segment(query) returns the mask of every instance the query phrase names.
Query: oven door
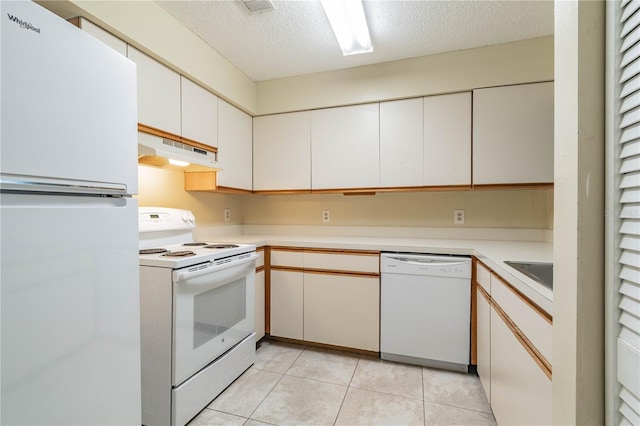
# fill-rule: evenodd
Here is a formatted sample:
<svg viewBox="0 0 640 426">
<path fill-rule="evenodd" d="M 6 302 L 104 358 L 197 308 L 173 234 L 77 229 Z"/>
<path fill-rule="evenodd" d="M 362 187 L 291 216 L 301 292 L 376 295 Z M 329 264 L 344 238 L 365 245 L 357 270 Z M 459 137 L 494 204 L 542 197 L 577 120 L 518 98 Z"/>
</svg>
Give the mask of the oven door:
<svg viewBox="0 0 640 426">
<path fill-rule="evenodd" d="M 256 256 L 253 252 L 249 257 L 222 265 L 212 266 L 198 265 L 173 271 L 174 316 L 173 357 L 173 386 L 177 386 L 224 353 L 254 331 L 255 263 Z"/>
</svg>

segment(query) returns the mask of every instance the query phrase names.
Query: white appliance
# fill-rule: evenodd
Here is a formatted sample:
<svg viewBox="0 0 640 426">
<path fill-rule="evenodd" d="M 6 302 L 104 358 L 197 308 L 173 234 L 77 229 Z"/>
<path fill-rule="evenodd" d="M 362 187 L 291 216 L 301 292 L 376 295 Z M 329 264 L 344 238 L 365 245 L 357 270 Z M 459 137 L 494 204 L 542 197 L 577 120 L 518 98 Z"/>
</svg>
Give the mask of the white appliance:
<svg viewBox="0 0 640 426">
<path fill-rule="evenodd" d="M 139 424 L 141 418 L 139 304 L 136 201 L 130 197 L 137 192 L 137 135 L 136 72 L 134 63 L 36 4 L 26 1 L 1 1 L 1 154 L 0 163 L 1 301 L 1 423 L 8 425 L 30 424 L 51 425 Z"/>
<path fill-rule="evenodd" d="M 191 211 L 154 207 L 141 207 L 139 211 L 142 361 L 142 422 L 146 425 L 184 425 L 255 362 L 254 308 L 255 300 L 255 245 L 246 244 L 195 242 L 191 231 L 195 226 L 195 219 Z"/>
<path fill-rule="evenodd" d="M 394 253 L 381 253 L 381 358 L 389 360 L 458 371 L 467 372 L 470 361 L 470 316 L 471 260 L 467 257 Z"/>
</svg>

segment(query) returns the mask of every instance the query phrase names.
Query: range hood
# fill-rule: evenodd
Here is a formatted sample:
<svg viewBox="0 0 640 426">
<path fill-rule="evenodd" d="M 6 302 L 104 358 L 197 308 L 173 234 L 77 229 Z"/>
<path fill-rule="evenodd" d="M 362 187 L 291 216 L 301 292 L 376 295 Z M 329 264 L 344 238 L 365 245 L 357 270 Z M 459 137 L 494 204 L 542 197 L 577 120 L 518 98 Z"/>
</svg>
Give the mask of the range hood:
<svg viewBox="0 0 640 426">
<path fill-rule="evenodd" d="M 205 171 L 222 170 L 221 166 L 217 161 L 217 153 L 213 150 L 210 151 L 202 147 L 198 147 L 181 142 L 138 131 L 138 164 L 161 168 L 163 169 L 185 171 L 191 172 L 196 171 Z M 175 164 L 179 162 L 188 163 L 188 165 L 183 166 Z"/>
</svg>

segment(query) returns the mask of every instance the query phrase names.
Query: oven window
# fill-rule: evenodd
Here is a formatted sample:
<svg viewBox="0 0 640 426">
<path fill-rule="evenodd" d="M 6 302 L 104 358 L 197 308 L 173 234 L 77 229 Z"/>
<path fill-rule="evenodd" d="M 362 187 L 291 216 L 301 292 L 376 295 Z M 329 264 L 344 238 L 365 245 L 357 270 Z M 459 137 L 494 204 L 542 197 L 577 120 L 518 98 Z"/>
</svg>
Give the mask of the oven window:
<svg viewBox="0 0 640 426">
<path fill-rule="evenodd" d="M 220 287 L 196 295 L 194 299 L 194 327 L 193 350 L 222 334 L 227 330 L 246 318 L 246 278 L 242 278 Z"/>
</svg>

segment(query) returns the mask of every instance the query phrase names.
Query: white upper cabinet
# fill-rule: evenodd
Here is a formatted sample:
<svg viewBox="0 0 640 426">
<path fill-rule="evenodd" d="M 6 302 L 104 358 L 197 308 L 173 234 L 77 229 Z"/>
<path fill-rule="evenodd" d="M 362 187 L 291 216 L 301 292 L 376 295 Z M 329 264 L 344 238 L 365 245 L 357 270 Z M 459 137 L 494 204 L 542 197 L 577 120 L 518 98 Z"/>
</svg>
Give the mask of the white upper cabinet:
<svg viewBox="0 0 640 426">
<path fill-rule="evenodd" d="M 374 188 L 379 186 L 379 103 L 315 110 L 311 112 L 312 189 Z"/>
<path fill-rule="evenodd" d="M 424 160 L 423 164 L 424 172 L 422 185 L 427 186 L 471 185 L 471 137 L 472 133 L 471 124 L 471 92 L 424 97 Z"/>
<path fill-rule="evenodd" d="M 553 82 L 546 82 L 473 90 L 473 184 L 548 183 L 553 182 L 554 110 Z"/>
<path fill-rule="evenodd" d="M 182 131 L 181 136 L 216 148 L 218 144 L 218 99 L 215 95 L 181 75 L 181 98 L 182 120 Z"/>
<path fill-rule="evenodd" d="M 131 46 L 128 46 L 128 58 L 137 63 L 138 99 L 138 122 L 145 125 L 178 135 L 181 135 L 181 90 L 180 75 Z"/>
<path fill-rule="evenodd" d="M 253 118 L 253 168 L 254 190 L 311 190 L 311 111 L 298 112 L 258 117 Z"/>
<path fill-rule="evenodd" d="M 423 98 L 410 99 L 380 103 L 380 187 L 396 187 L 419 186 L 423 184 Z"/>
<path fill-rule="evenodd" d="M 235 107 L 220 99 L 218 103 L 218 160 L 222 166 L 222 171 L 218 172 L 218 186 L 244 190 L 252 190 L 252 117 Z"/>
<path fill-rule="evenodd" d="M 115 36 L 82 17 L 78 17 L 77 20 L 77 26 L 86 32 L 126 57 L 127 55 L 127 43 Z M 70 21 L 74 22 L 76 21 L 72 20 Z"/>
</svg>

